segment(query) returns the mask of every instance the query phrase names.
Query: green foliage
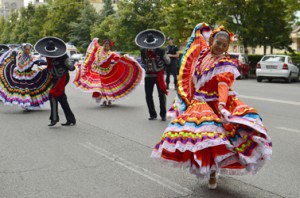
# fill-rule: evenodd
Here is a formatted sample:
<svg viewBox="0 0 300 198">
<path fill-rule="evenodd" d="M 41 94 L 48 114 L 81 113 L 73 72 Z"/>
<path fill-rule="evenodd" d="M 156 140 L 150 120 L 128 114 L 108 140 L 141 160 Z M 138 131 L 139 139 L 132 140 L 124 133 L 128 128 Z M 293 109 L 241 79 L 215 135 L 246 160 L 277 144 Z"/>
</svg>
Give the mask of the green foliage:
<svg viewBox="0 0 300 198">
<path fill-rule="evenodd" d="M 78 22 L 71 22 L 70 25 L 71 33 L 69 37 L 70 42 L 71 42 L 80 49 L 80 51 L 84 52 L 88 46 L 91 41 L 91 29 L 94 24 L 98 21 L 100 17 L 92 5 L 88 2 L 85 6 L 81 11 L 80 17 Z"/>
<path fill-rule="evenodd" d="M 99 16 L 88 2 L 85 6 L 86 0 L 52 0 L 46 5 L 34 7 L 31 3 L 28 7 L 20 9 L 20 12 L 12 12 L 9 19 L 0 18 L 0 43 L 16 43 L 29 42 L 33 44 L 39 39 L 45 36 L 56 36 L 61 38 L 66 41 L 71 41 L 80 49 L 84 51 L 93 37 L 99 37 L 100 41 L 108 38 L 116 42 L 115 50 L 122 51 L 133 51 L 138 49 L 134 42 L 134 38 L 140 31 L 151 28 L 161 30 L 168 36 L 172 36 L 175 40 L 175 44 L 180 45 L 186 43 L 195 25 L 204 21 L 208 23 L 213 27 L 220 25 L 224 25 L 230 30 L 239 35 L 239 39 L 245 48 L 249 46 L 271 46 L 271 48 L 284 49 L 289 50 L 291 27 L 295 18 L 295 11 L 300 9 L 298 0 L 209 0 L 120 0 L 118 4 L 118 9 L 114 12 L 111 0 L 105 0 L 103 10 Z"/>
<path fill-rule="evenodd" d="M 43 33 L 43 25 L 46 23 L 47 19 L 46 17 L 49 11 L 48 6 L 44 5 L 41 5 L 37 7 L 36 6 L 35 11 L 29 25 L 27 27 L 29 36 L 28 37 L 28 41 L 26 42 L 29 42 L 33 44 L 37 42 L 40 39 L 46 35 L 44 34 Z"/>
<path fill-rule="evenodd" d="M 49 5 L 49 9 L 48 13 L 46 17 L 47 19 L 44 25 L 43 26 L 43 35 L 54 36 L 61 38 L 66 41 L 68 41 L 68 38 L 71 32 L 71 25 L 70 27 L 71 22 L 78 22 L 79 20 L 80 12 L 83 8 L 83 1 L 81 0 L 53 0 L 52 4 Z"/>
<path fill-rule="evenodd" d="M 250 63 L 251 68 L 255 68 L 257 64 L 261 59 L 263 56 L 264 55 L 249 55 L 248 58 L 248 60 Z"/>
<path fill-rule="evenodd" d="M 292 59 L 292 61 L 296 64 L 300 64 L 300 54 L 292 54 L 290 55 Z M 298 67 L 299 67 L 299 66 L 298 65 Z"/>
<path fill-rule="evenodd" d="M 101 18 L 104 19 L 104 18 L 109 16 L 110 15 L 114 14 L 115 12 L 113 8 L 112 1 L 110 0 L 104 0 L 104 4 L 103 9 L 101 12 Z"/>
<path fill-rule="evenodd" d="M 185 43 L 191 34 L 196 24 L 205 21 L 209 23 L 212 22 L 206 9 L 201 9 L 203 5 L 202 1 L 196 0 L 192 1 L 172 0 L 163 1 L 164 11 L 160 14 L 160 18 L 166 22 L 161 26 L 161 30 L 167 35 L 165 36 L 170 36 L 174 38 L 175 43 Z"/>
<path fill-rule="evenodd" d="M 160 29 L 161 25 L 162 27 L 165 21 L 160 18 L 160 14 L 164 11 L 163 10 L 162 0 L 146 0 L 142 1 L 138 0 L 123 0 L 118 3 L 118 12 L 105 18 L 104 20 L 97 24 L 95 26 L 92 31 L 92 37 L 98 37 L 101 39 L 108 38 L 115 41 L 117 50 L 127 51 L 134 50 L 138 49 L 134 42 L 135 37 L 140 31 L 151 28 L 156 29 Z"/>
<path fill-rule="evenodd" d="M 287 2 L 292 0 L 264 0 L 266 1 L 258 0 L 214 0 L 210 1 L 205 1 L 205 7 L 209 7 L 211 11 L 213 8 L 215 15 L 212 15 L 218 24 L 225 24 L 230 30 L 239 35 L 239 39 L 243 44 L 246 49 L 249 46 L 270 46 L 274 48 L 289 50 L 289 45 L 291 44 L 291 40 L 289 36 L 291 31 L 291 25 L 290 21 L 292 21 L 294 16 L 293 12 L 289 13 L 291 9 Z"/>
<path fill-rule="evenodd" d="M 264 55 L 249 55 L 248 58 L 248 60 L 250 64 L 251 69 L 250 72 L 251 75 L 255 75 L 256 66 L 259 61 L 260 61 L 263 56 Z"/>
<path fill-rule="evenodd" d="M 35 7 L 31 4 L 29 4 L 27 8 L 21 8 L 20 13 L 19 20 L 16 20 L 17 18 L 13 21 L 10 21 L 11 23 L 14 27 L 12 31 L 11 32 L 11 38 L 10 40 L 15 43 L 21 43 L 30 42 L 29 36 L 30 34 L 28 30 L 32 25 L 32 20 L 34 19 Z M 15 13 L 16 16 L 10 16 L 12 17 L 16 17 L 18 15 L 16 14 Z"/>
<path fill-rule="evenodd" d="M 16 28 L 15 24 L 16 24 L 19 15 L 18 12 L 14 11 L 13 11 L 10 16 L 8 20 L 2 21 L 3 23 L 3 27 L 1 26 L 2 31 L 1 38 L 1 43 L 15 43 L 13 39 L 14 38 L 14 34 L 13 33 Z"/>
</svg>

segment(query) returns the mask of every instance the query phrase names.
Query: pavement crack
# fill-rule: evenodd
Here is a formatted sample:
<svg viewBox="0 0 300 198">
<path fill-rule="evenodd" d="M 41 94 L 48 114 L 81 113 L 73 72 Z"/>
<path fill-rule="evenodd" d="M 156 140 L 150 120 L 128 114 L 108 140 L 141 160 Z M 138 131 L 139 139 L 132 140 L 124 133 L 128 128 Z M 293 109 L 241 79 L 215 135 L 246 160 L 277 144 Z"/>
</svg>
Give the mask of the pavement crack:
<svg viewBox="0 0 300 198">
<path fill-rule="evenodd" d="M 59 170 L 51 170 L 52 172 L 61 173 L 69 172 L 82 170 L 91 169 L 95 169 L 101 166 L 99 165 L 95 166 L 91 166 L 85 167 L 75 168 L 71 169 L 71 168 Z"/>
<path fill-rule="evenodd" d="M 79 120 L 79 122 L 83 123 L 83 124 L 91 126 L 91 127 L 99 129 L 106 133 L 108 133 L 108 134 L 116 136 L 120 138 L 128 141 L 133 142 L 141 146 L 151 149 L 152 149 L 154 148 L 147 145 L 143 144 L 139 142 L 126 137 L 120 135 L 111 131 L 109 131 L 100 127 L 86 122 Z"/>
<path fill-rule="evenodd" d="M 11 171 L 0 171 L 0 174 L 18 174 L 32 172 L 39 171 L 44 169 L 50 167 L 49 165 L 41 167 L 38 168 L 25 170 Z"/>
<path fill-rule="evenodd" d="M 275 195 L 279 197 L 285 198 L 285 197 L 281 195 L 265 189 L 259 187 L 249 183 L 243 181 L 232 177 L 231 176 L 227 176 L 223 175 L 222 177 L 226 177 L 236 181 L 240 182 L 244 184 L 260 190 L 266 192 L 271 193 L 269 194 Z"/>
</svg>

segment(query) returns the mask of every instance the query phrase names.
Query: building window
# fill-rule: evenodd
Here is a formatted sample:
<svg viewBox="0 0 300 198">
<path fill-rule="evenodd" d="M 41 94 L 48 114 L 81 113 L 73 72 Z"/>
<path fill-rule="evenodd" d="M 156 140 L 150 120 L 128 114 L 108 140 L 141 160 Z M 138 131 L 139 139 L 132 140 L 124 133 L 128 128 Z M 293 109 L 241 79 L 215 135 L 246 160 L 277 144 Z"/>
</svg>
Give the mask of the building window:
<svg viewBox="0 0 300 198">
<path fill-rule="evenodd" d="M 9 9 L 9 3 L 5 3 L 4 6 L 5 9 Z"/>
<path fill-rule="evenodd" d="M 17 4 L 16 3 L 12 3 L 11 5 L 11 9 L 17 9 Z"/>
</svg>

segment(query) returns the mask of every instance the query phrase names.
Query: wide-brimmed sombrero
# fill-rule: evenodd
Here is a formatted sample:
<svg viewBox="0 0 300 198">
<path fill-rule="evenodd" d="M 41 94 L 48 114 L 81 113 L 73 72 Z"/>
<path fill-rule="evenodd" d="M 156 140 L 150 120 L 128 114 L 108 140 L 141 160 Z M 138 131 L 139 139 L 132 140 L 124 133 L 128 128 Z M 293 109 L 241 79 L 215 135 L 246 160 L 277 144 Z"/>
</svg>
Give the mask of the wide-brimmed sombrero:
<svg viewBox="0 0 300 198">
<path fill-rule="evenodd" d="M 9 51 L 10 48 L 6 45 L 0 44 L 0 54 L 2 54 L 8 51 Z"/>
<path fill-rule="evenodd" d="M 37 52 L 46 57 L 55 58 L 63 56 L 66 52 L 67 51 L 67 47 L 65 43 L 62 39 L 56 37 L 52 37 L 48 36 L 50 37 L 45 37 L 41 39 L 35 44 L 34 48 Z"/>
<path fill-rule="evenodd" d="M 153 29 L 148 29 L 141 32 L 136 36 L 135 41 L 136 45 L 142 48 L 151 49 L 158 48 L 164 45 L 166 38 L 164 34 L 161 31 Z"/>
</svg>

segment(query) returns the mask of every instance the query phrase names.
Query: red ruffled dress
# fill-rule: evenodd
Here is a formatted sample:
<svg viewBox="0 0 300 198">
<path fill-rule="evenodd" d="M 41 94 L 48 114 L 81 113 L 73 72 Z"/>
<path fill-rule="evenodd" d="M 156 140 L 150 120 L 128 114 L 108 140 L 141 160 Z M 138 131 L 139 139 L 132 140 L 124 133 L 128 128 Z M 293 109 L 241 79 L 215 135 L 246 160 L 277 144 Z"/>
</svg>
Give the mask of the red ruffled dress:
<svg viewBox="0 0 300 198">
<path fill-rule="evenodd" d="M 166 130 L 152 152 L 152 157 L 172 164 L 176 166 L 189 168 L 190 172 L 200 177 L 209 177 L 211 173 L 215 171 L 220 173 L 240 175 L 250 173 L 256 173 L 270 157 L 272 153 L 272 144 L 265 127 L 263 126 L 261 118 L 255 109 L 242 102 L 231 88 L 235 78 L 240 74 L 232 61 L 224 55 L 215 56 L 211 53 L 204 39 L 200 33 L 198 26 L 194 30 L 186 49 L 182 60 L 178 82 L 178 94 L 168 114 L 173 118 Z M 224 118 L 218 108 L 218 103 L 225 104 L 226 109 L 231 113 L 231 116 Z"/>
<path fill-rule="evenodd" d="M 102 100 L 107 101 L 114 101 L 118 100 L 131 93 L 140 83 L 143 77 L 143 70 L 139 63 L 131 57 L 127 55 L 121 56 L 116 53 L 110 51 L 106 53 L 98 43 L 98 38 L 94 38 L 88 48 L 85 59 L 84 63 L 76 65 L 76 76 L 74 80 L 75 86 L 85 92 L 92 92 L 94 97 L 98 103 Z"/>
</svg>

